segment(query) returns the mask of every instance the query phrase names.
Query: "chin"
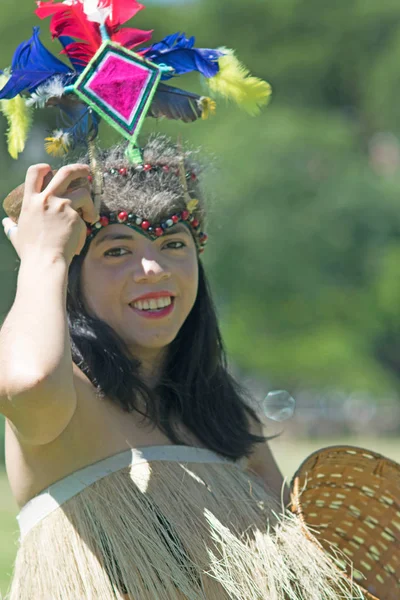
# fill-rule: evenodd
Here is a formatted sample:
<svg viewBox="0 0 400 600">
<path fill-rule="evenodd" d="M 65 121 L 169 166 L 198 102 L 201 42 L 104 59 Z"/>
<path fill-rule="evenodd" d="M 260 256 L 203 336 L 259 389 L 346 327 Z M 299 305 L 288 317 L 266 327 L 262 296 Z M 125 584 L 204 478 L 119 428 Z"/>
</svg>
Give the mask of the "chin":
<svg viewBox="0 0 400 600">
<path fill-rule="evenodd" d="M 141 350 L 145 351 L 148 350 L 161 350 L 169 346 L 173 341 L 176 337 L 177 333 L 173 336 L 161 336 L 157 338 L 133 339 L 125 339 L 125 342 L 131 350 L 133 352 L 140 353 Z"/>
</svg>

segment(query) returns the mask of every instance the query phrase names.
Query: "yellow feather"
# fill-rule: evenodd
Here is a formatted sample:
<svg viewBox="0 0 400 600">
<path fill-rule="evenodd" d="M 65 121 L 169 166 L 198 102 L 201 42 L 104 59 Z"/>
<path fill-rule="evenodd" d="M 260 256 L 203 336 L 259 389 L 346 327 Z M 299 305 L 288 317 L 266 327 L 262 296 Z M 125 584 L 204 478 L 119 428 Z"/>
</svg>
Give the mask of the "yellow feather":
<svg viewBox="0 0 400 600">
<path fill-rule="evenodd" d="M 45 138 L 45 149 L 47 153 L 53 156 L 61 157 L 68 153 L 69 148 L 69 144 L 68 137 L 65 137 L 61 132 L 57 135 L 51 136 Z"/>
<path fill-rule="evenodd" d="M 200 202 L 196 199 L 191 199 L 187 204 L 187 210 L 191 213 L 193 213 L 196 209 L 199 203 Z"/>
<path fill-rule="evenodd" d="M 220 69 L 218 74 L 211 78 L 206 79 L 208 85 L 212 93 L 230 99 L 234 101 L 251 115 L 255 115 L 259 114 L 261 106 L 267 105 L 269 101 L 271 93 L 271 88 L 270 84 L 259 78 L 250 75 L 249 71 L 236 57 L 233 50 L 222 48 L 218 49 L 225 53 L 218 61 Z"/>
<path fill-rule="evenodd" d="M 8 148 L 9 153 L 13 159 L 17 159 L 19 153 L 23 152 L 32 122 L 32 111 L 27 107 L 24 99 L 21 95 L 17 95 L 16 97 L 10 100 L 0 100 L 0 109 L 8 121 L 8 128 L 7 132 Z M 0 75 L 0 86 L 2 89 L 9 79 L 7 75 Z"/>
<path fill-rule="evenodd" d="M 202 119 L 204 120 L 208 119 L 211 114 L 211 116 L 215 115 L 216 111 L 216 103 L 215 101 L 208 97 L 204 96 L 200 98 L 200 102 L 202 110 Z"/>
</svg>

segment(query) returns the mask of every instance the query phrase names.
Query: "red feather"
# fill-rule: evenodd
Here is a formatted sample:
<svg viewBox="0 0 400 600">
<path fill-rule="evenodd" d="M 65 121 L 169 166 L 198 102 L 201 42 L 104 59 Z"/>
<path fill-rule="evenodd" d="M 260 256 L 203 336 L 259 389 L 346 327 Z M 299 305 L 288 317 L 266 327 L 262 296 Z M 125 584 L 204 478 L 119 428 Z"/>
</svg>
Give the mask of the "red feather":
<svg viewBox="0 0 400 600">
<path fill-rule="evenodd" d="M 90 47 L 91 56 L 93 56 L 101 45 L 102 41 L 98 25 L 89 21 L 83 10 L 83 5 L 79 3 L 70 5 L 62 4 L 53 4 L 53 0 L 49 2 L 38 1 L 36 12 L 37 16 L 42 19 L 52 15 L 50 30 L 53 37 L 66 36 L 77 38 L 84 41 Z"/>
<path fill-rule="evenodd" d="M 81 62 L 83 66 L 87 65 L 93 57 L 93 54 L 87 44 L 83 42 L 74 42 L 69 44 L 62 50 L 60 54 L 65 54 L 71 59 L 77 60 Z"/>
<path fill-rule="evenodd" d="M 134 0 L 100 0 L 100 7 L 111 7 L 111 15 L 109 19 L 105 23 L 113 29 L 123 24 L 135 16 L 140 11 L 146 7 Z"/>
<path fill-rule="evenodd" d="M 38 0 L 36 14 L 41 19 L 51 16 L 50 30 L 54 39 L 65 35 L 82 41 L 69 44 L 61 53 L 66 54 L 87 64 L 95 54 L 101 45 L 102 39 L 98 23 L 89 21 L 84 11 L 82 0 L 73 0 L 74 4 L 56 3 L 52 0 L 46 2 Z M 120 29 L 122 25 L 145 7 L 134 0 L 98 0 L 100 8 L 111 8 L 111 15 L 106 21 L 111 39 L 125 47 L 131 49 L 150 40 L 153 32 L 130 28 Z"/>
<path fill-rule="evenodd" d="M 153 30 L 147 31 L 137 29 L 129 28 L 124 28 L 119 31 L 111 36 L 113 41 L 114 41 L 129 49 L 131 49 L 141 44 L 149 41 L 152 36 Z"/>
</svg>

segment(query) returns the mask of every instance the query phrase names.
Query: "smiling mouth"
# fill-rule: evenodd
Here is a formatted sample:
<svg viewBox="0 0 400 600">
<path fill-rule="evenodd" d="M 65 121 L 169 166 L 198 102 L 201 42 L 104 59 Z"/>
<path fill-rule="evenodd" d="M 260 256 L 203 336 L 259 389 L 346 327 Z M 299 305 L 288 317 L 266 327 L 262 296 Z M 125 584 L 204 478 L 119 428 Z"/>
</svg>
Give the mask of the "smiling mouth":
<svg viewBox="0 0 400 600">
<path fill-rule="evenodd" d="M 142 301 L 138 301 L 130 304 L 130 306 L 135 313 L 140 316 L 147 319 L 161 319 L 168 316 L 173 312 L 175 303 L 175 297 L 164 297 L 154 300 L 154 299 Z M 165 307 L 160 305 L 165 304 Z"/>
<path fill-rule="evenodd" d="M 159 312 L 171 306 L 174 301 L 174 297 L 168 297 L 166 296 L 155 299 L 153 298 L 146 300 L 141 300 L 131 303 L 130 306 L 136 310 L 146 312 Z"/>
</svg>

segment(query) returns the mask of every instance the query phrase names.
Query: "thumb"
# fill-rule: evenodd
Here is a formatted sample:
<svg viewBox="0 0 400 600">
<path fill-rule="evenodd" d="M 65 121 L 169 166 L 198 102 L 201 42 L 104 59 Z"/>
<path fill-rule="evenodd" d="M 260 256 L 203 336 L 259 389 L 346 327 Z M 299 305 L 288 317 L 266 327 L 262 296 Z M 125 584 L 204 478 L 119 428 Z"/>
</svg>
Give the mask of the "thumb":
<svg viewBox="0 0 400 600">
<path fill-rule="evenodd" d="M 18 229 L 18 225 L 11 219 L 7 217 L 2 220 L 2 224 L 6 235 L 14 247 L 18 254 L 17 246 L 16 245 L 16 241 Z"/>
</svg>

